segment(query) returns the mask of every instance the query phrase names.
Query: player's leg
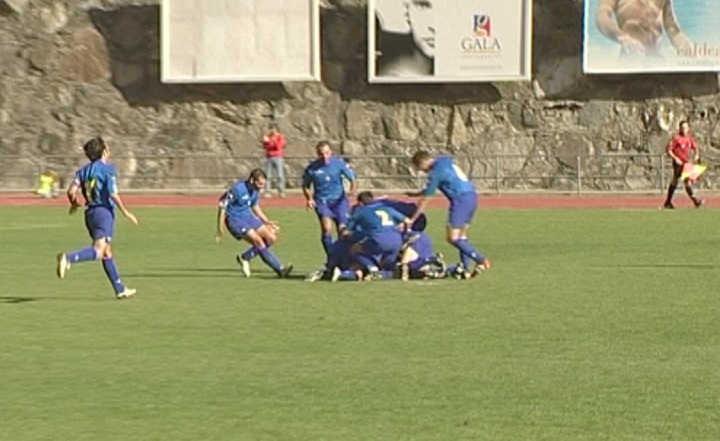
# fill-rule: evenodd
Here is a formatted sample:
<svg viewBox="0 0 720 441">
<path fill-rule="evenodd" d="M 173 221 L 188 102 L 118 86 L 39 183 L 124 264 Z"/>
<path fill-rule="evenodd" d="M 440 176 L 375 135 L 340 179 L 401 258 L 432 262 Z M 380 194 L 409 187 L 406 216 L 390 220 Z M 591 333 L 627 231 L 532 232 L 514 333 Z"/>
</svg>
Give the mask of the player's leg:
<svg viewBox="0 0 720 441">
<path fill-rule="evenodd" d="M 672 165 L 673 169 L 673 176 L 668 188 L 666 198 L 663 205 L 663 208 L 670 209 L 674 208 L 672 201 L 675 191 L 682 173 L 683 166 L 676 164 L 674 161 Z"/>
<path fill-rule="evenodd" d="M 328 203 L 317 201 L 315 209 L 318 218 L 321 234 L 321 243 L 326 256 L 333 242 L 332 233 L 334 217 L 332 209 Z"/>
<path fill-rule="evenodd" d="M 106 238 L 112 236 L 112 228 L 113 216 L 110 210 L 100 207 L 94 207 L 85 211 L 84 215 L 86 228 L 93 241 L 93 245 L 68 253 L 60 253 L 57 257 L 57 276 L 62 280 L 72 264 L 98 260 L 104 255 L 107 244 Z"/>
<path fill-rule="evenodd" d="M 401 272 L 400 276 L 401 280 L 406 281 L 410 279 L 411 264 L 419 259 L 419 256 L 415 249 L 411 246 L 409 246 L 401 253 L 400 260 L 400 264 Z"/>
<path fill-rule="evenodd" d="M 116 298 L 121 299 L 125 299 L 133 296 L 136 292 L 136 290 L 125 286 L 122 281 L 114 261 L 112 246 L 110 242 L 110 238 L 108 238 L 108 243 L 102 258 L 103 269 L 108 279 L 111 283 L 115 292 Z"/>
<path fill-rule="evenodd" d="M 350 202 L 347 197 L 343 196 L 342 198 L 331 205 L 332 215 L 338 237 L 347 224 L 349 216 L 350 206 Z"/>
<path fill-rule="evenodd" d="M 256 229 L 250 229 L 245 234 L 243 238 L 257 249 L 262 260 L 280 277 L 287 277 L 292 270 L 292 265 L 284 266 L 281 263 L 266 245 L 261 234 Z M 264 225 L 258 229 L 269 228 Z"/>
<path fill-rule="evenodd" d="M 695 207 L 698 208 L 702 206 L 704 202 L 701 198 L 696 197 L 692 183 L 690 178 L 686 178 L 683 182 L 685 189 L 686 193 L 692 201 Z"/>
<path fill-rule="evenodd" d="M 448 222 L 446 232 L 446 240 L 459 251 L 460 259 L 468 276 L 475 275 L 479 272 L 480 266 L 484 264 L 487 259 L 471 245 L 467 238 L 467 229 L 477 207 L 477 195 L 470 193 L 451 202 Z M 475 272 L 469 274 L 470 261 L 474 261 L 476 264 Z"/>
</svg>

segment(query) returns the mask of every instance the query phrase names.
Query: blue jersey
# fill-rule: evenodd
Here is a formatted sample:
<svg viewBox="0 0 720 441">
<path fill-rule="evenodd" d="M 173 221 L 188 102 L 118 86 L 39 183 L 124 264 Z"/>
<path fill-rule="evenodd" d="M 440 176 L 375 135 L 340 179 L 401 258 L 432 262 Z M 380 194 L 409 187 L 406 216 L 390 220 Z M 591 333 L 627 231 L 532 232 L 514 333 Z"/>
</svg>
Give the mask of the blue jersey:
<svg viewBox="0 0 720 441">
<path fill-rule="evenodd" d="M 303 188 L 309 188 L 312 184 L 313 188 L 313 197 L 315 201 L 328 201 L 337 200 L 344 197 L 345 193 L 342 176 L 352 182 L 356 179 L 353 170 L 343 159 L 335 157 L 331 157 L 326 165 L 320 158 L 312 162 L 306 168 L 303 175 Z"/>
<path fill-rule="evenodd" d="M 394 229 L 396 225 L 405 221 L 407 217 L 393 208 L 385 206 L 378 202 L 374 202 L 368 205 L 356 207 L 348 222 L 348 228 L 352 231 L 361 231 L 364 236 L 368 237 L 388 229 Z"/>
<path fill-rule="evenodd" d="M 228 218 L 234 218 L 246 216 L 252 214 L 252 208 L 258 205 L 260 192 L 251 185 L 249 181 L 243 180 L 235 183 L 226 192 L 221 201 L 221 205 L 225 208 Z"/>
<path fill-rule="evenodd" d="M 474 185 L 453 161 L 450 157 L 441 156 L 436 158 L 429 173 L 428 182 L 422 193 L 426 196 L 431 196 L 438 190 L 450 200 L 454 200 L 461 195 L 471 193 L 475 193 L 475 189 Z"/>
<path fill-rule="evenodd" d="M 111 210 L 114 209 L 115 204 L 111 197 L 112 195 L 117 194 L 116 171 L 115 167 L 99 159 L 88 164 L 76 171 L 74 183 L 80 186 L 87 207 L 105 207 Z"/>
</svg>

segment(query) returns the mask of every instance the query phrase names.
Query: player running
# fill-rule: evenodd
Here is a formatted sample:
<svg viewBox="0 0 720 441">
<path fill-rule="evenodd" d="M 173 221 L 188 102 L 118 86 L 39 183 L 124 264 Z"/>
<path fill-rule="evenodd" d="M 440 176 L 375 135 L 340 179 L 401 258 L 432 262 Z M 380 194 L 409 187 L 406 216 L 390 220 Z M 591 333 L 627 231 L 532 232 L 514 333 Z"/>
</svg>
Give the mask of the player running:
<svg viewBox="0 0 720 441">
<path fill-rule="evenodd" d="M 115 207 L 131 222 L 137 226 L 138 220 L 125 206 L 117 192 L 117 171 L 109 162 L 111 152 L 109 147 L 100 136 L 86 142 L 82 148 L 90 162 L 78 170 L 72 183 L 67 191 L 67 197 L 71 205 L 69 213 L 74 214 L 81 205 L 77 198 L 81 192 L 86 206 L 84 215 L 86 228 L 93 241 L 92 246 L 69 253 L 60 253 L 57 257 L 57 276 L 62 280 L 73 264 L 101 259 L 104 270 L 113 287 L 117 299 L 125 299 L 134 295 L 136 290 L 125 286 L 122 282 L 114 261 L 111 242 L 114 234 Z"/>
<path fill-rule="evenodd" d="M 319 219 L 321 230 L 321 242 L 326 255 L 333 241 L 332 234 L 332 226 L 334 222 L 337 234 L 344 228 L 348 218 L 349 202 L 345 192 L 343 177 L 350 182 L 350 195 L 354 194 L 357 188 L 357 183 L 353 170 L 342 158 L 334 157 L 328 141 L 320 141 L 316 147 L 317 159 L 309 164 L 304 171 L 303 178 L 303 192 L 305 196 L 307 209 L 314 209 Z"/>
<path fill-rule="evenodd" d="M 250 261 L 258 255 L 280 278 L 287 278 L 292 270 L 292 265 L 284 267 L 269 249 L 277 240 L 278 227 L 276 223 L 269 220 L 259 205 L 260 194 L 267 182 L 266 174 L 262 169 L 256 168 L 251 171 L 248 179 L 239 181 L 232 185 L 221 199 L 218 210 L 216 240 L 217 242 L 224 235 L 226 227 L 236 240 L 244 240 L 252 245 L 248 250 L 237 256 L 237 261 L 241 266 L 243 274 L 247 277 L 251 277 Z"/>
<path fill-rule="evenodd" d="M 469 278 L 478 275 L 481 271 L 490 267 L 490 263 L 488 259 L 477 251 L 469 242 L 467 238 L 467 231 L 478 205 L 478 196 L 474 185 L 453 161 L 450 157 L 444 156 L 434 157 L 425 151 L 418 151 L 412 158 L 413 165 L 419 170 L 428 173 L 428 182 L 424 190 L 416 192 L 408 192 L 407 195 L 413 197 L 419 197 L 417 210 L 410 218 L 410 222 L 415 222 L 424 211 L 428 203 L 428 197 L 432 196 L 438 189 L 450 201 L 450 205 L 446 233 L 446 241 L 459 250 L 460 259 L 464 269 L 464 278 Z M 475 267 L 473 271 L 469 272 L 470 260 L 475 261 Z"/>
</svg>

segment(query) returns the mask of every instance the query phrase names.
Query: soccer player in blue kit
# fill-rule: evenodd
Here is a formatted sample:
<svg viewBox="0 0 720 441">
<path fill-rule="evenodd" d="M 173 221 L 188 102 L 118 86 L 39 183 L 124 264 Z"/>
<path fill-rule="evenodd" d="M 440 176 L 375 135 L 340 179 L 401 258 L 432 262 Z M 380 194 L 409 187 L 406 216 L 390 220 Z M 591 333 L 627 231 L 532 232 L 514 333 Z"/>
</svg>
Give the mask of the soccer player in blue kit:
<svg viewBox="0 0 720 441">
<path fill-rule="evenodd" d="M 355 209 L 347 224 L 347 230 L 359 232 L 363 238 L 356 244 L 357 250 L 354 257 L 356 261 L 362 265 L 370 279 L 392 278 L 392 271 L 388 271 L 387 267 L 393 268 L 403 244 L 401 229 L 405 229 L 405 224 L 410 224 L 408 217 L 392 208 L 375 201 L 371 192 L 365 191 L 358 195 L 359 206 Z M 381 269 L 386 270 L 384 274 Z"/>
<path fill-rule="evenodd" d="M 333 241 L 332 234 L 333 221 L 337 232 L 341 231 L 347 222 L 349 207 L 349 201 L 345 192 L 343 177 L 350 182 L 350 195 L 354 194 L 357 188 L 357 182 L 352 168 L 342 159 L 334 156 L 328 141 L 320 141 L 316 147 L 317 159 L 309 164 L 304 171 L 302 184 L 307 208 L 314 209 L 318 217 L 321 229 L 321 242 L 326 255 Z"/>
<path fill-rule="evenodd" d="M 131 222 L 137 226 L 138 220 L 124 205 L 117 191 L 117 173 L 115 167 L 109 163 L 110 148 L 100 136 L 85 142 L 83 149 L 90 162 L 78 170 L 72 183 L 66 192 L 71 205 L 70 214 L 74 214 L 81 205 L 77 198 L 82 192 L 86 208 L 84 216 L 86 227 L 94 245 L 69 253 L 60 253 L 57 257 L 57 276 L 62 280 L 73 264 L 101 259 L 104 270 L 113 287 L 117 299 L 125 299 L 134 295 L 136 290 L 125 286 L 122 282 L 114 261 L 111 242 L 114 234 L 115 207 Z"/>
<path fill-rule="evenodd" d="M 464 272 L 464 278 L 469 278 L 477 275 L 483 270 L 490 268 L 490 262 L 471 245 L 467 238 L 467 231 L 478 205 L 478 196 L 474 185 L 450 157 L 444 156 L 434 157 L 426 151 L 418 151 L 412 158 L 413 165 L 419 170 L 428 173 L 428 181 L 426 187 L 418 192 L 410 192 L 406 195 L 413 197 L 419 197 L 418 208 L 410 219 L 413 223 L 424 211 L 428 203 L 428 197 L 432 196 L 438 190 L 449 200 L 450 204 L 446 233 L 446 241 L 459 250 Z M 469 267 L 471 259 L 476 264 L 472 273 Z"/>
<path fill-rule="evenodd" d="M 277 240 L 277 233 L 279 229 L 276 223 L 269 220 L 259 205 L 260 193 L 266 185 L 267 179 L 265 172 L 261 169 L 257 168 L 251 171 L 248 179 L 238 181 L 230 187 L 221 199 L 218 210 L 216 240 L 219 241 L 227 228 L 236 240 L 244 240 L 252 245 L 246 252 L 237 256 L 237 260 L 240 264 L 245 277 L 251 277 L 250 261 L 258 255 L 280 278 L 287 278 L 292 270 L 292 265 L 284 267 L 269 249 Z"/>
</svg>

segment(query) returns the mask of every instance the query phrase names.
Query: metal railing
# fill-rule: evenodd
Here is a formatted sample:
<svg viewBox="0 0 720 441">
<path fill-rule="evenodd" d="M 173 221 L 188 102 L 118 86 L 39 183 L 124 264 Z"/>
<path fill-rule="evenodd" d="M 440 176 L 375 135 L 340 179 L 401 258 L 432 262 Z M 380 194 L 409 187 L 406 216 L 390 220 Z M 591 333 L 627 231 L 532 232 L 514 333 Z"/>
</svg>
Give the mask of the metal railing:
<svg viewBox="0 0 720 441">
<path fill-rule="evenodd" d="M 664 154 L 632 153 L 587 156 L 572 156 L 496 154 L 478 155 L 454 154 L 455 161 L 482 192 L 502 193 L 551 192 L 581 194 L 600 192 L 661 192 L 665 190 L 672 175 L 670 160 Z M 264 158 L 257 156 L 240 157 L 199 154 L 178 154 L 174 155 L 139 155 L 114 157 L 113 162 L 118 169 L 120 187 L 125 191 L 148 192 L 179 192 L 196 193 L 219 191 L 238 178 L 246 176 L 249 170 L 264 164 Z M 40 174 L 47 170 L 54 170 L 61 178 L 61 186 L 67 185 L 75 170 L 83 164 L 82 158 L 57 155 L 48 155 L 31 157 L 0 155 L 0 191 L 9 192 L 29 191 L 37 187 Z M 425 180 L 410 167 L 409 157 L 404 155 L 342 155 L 354 167 L 361 188 L 375 190 L 400 190 L 420 187 Z M 286 156 L 285 161 L 287 189 L 300 189 L 302 172 L 312 157 L 306 156 Z M 720 169 L 711 166 L 697 185 L 701 188 L 715 190 Z"/>
</svg>

